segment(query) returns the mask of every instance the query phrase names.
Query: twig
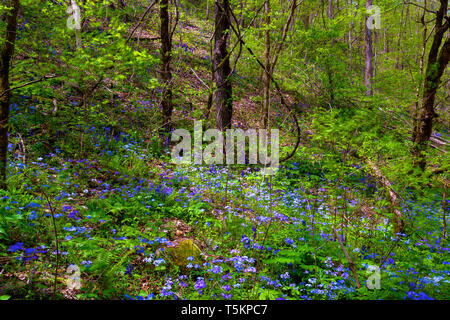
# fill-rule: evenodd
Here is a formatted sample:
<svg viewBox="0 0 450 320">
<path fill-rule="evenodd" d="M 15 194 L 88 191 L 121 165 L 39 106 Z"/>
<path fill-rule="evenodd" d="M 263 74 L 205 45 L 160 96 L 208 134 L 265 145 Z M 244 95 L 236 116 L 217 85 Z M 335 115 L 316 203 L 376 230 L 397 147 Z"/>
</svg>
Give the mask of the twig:
<svg viewBox="0 0 450 320">
<path fill-rule="evenodd" d="M 17 89 L 22 88 L 29 85 L 43 81 L 47 79 L 49 79 L 58 77 L 60 76 L 54 75 L 46 75 L 40 78 L 15 87 L 7 89 L 0 94 L 0 98 L 2 97 L 9 92 L 10 92 Z"/>
<path fill-rule="evenodd" d="M 205 83 L 197 74 L 193 68 L 190 68 L 190 69 L 198 80 L 207 88 L 210 89 L 208 85 L 206 84 Z"/>
<path fill-rule="evenodd" d="M 230 24 L 233 31 L 236 35 L 238 39 L 247 50 L 253 57 L 261 67 L 266 73 L 274 84 L 280 99 L 282 105 L 286 107 L 294 120 L 297 131 L 297 139 L 296 144 L 292 152 L 285 157 L 279 160 L 279 163 L 286 161 L 294 156 L 300 144 L 301 131 L 297 117 L 294 111 L 291 106 L 287 104 L 282 93 L 277 81 L 276 81 L 271 73 L 266 69 L 264 65 L 255 54 L 251 48 L 246 45 L 240 34 L 232 24 Z M 229 12 L 233 15 L 234 14 L 230 6 L 229 8 Z"/>
<path fill-rule="evenodd" d="M 409 2 L 405 2 L 403 3 L 407 5 L 409 4 L 420 8 L 429 13 L 437 14 L 436 13 L 436 11 L 433 11 L 426 8 L 422 6 L 415 3 Z"/>
<path fill-rule="evenodd" d="M 56 251 L 56 264 L 54 278 L 54 282 L 53 299 L 55 300 L 56 295 L 57 283 L 57 279 L 59 264 L 59 253 L 60 255 L 59 248 L 58 234 L 57 230 L 55 216 L 55 211 L 48 196 L 44 190 L 42 188 L 36 178 L 31 178 L 24 173 L 23 172 L 24 175 L 35 183 L 37 187 L 44 196 L 45 197 L 49 207 L 51 214 L 52 219 L 52 223 L 54 230 L 55 243 Z"/>
<path fill-rule="evenodd" d="M 358 276 L 354 267 L 354 264 L 344 246 L 335 228 L 331 229 L 333 230 L 334 234 L 338 241 L 342 250 L 343 250 L 345 256 L 349 264 L 349 267 L 352 272 L 355 279 L 358 290 L 360 288 L 360 284 Z"/>
<path fill-rule="evenodd" d="M 133 29 L 129 36 L 128 37 L 125 43 L 129 43 L 128 42 L 131 38 L 136 30 L 141 24 L 146 16 L 154 5 L 156 4 L 156 0 L 155 0 L 148 6 L 146 10 L 142 16 L 140 20 Z"/>
</svg>

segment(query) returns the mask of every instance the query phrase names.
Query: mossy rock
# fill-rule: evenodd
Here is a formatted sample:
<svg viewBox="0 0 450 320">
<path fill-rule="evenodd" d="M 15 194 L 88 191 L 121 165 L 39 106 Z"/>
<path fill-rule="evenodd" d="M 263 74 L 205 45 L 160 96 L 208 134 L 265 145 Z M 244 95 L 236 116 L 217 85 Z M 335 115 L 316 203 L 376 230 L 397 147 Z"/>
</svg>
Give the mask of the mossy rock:
<svg viewBox="0 0 450 320">
<path fill-rule="evenodd" d="M 187 239 L 180 242 L 176 247 L 171 248 L 167 249 L 171 262 L 184 270 L 189 263 L 196 264 L 201 264 L 202 260 L 201 251 L 195 243 L 191 239 Z M 194 257 L 195 261 L 188 261 L 187 257 Z"/>
</svg>

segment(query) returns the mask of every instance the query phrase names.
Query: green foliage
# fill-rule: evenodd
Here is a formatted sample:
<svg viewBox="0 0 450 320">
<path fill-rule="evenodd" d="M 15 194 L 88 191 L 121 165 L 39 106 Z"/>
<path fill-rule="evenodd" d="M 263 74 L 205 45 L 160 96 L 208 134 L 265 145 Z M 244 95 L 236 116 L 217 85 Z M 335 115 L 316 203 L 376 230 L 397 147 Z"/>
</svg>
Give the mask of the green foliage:
<svg viewBox="0 0 450 320">
<path fill-rule="evenodd" d="M 367 95 L 363 79 L 365 1 L 341 3 L 333 16 L 327 16 L 326 1 L 300 1 L 292 23 L 282 40 L 291 1 L 271 1 L 271 24 L 264 23 L 263 0 L 230 1 L 246 45 L 241 48 L 235 33 L 231 32 L 229 52 L 235 71 L 230 77 L 233 84 L 233 123 L 244 129 L 261 125 L 261 82 L 263 71 L 246 47 L 262 61 L 266 50 L 263 44 L 265 32 L 270 31 L 271 55 L 278 54 L 273 75 L 285 100 L 292 104 L 301 125 L 300 145 L 295 155 L 272 177 L 264 177 L 257 166 L 177 167 L 170 163 L 170 145 L 161 132 L 161 101 L 158 15 L 149 14 L 128 38 L 149 4 L 139 0 L 129 0 L 123 9 L 114 1 L 82 1 L 83 26 L 79 33 L 67 27 L 67 5 L 63 2 L 22 0 L 17 41 L 10 76 L 12 87 L 21 86 L 12 94 L 9 137 L 8 191 L 0 191 L 0 262 L 9 276 L 0 288 L 0 299 L 48 299 L 56 272 L 58 299 L 63 291 L 79 299 L 131 299 L 137 296 L 158 299 L 428 299 L 449 299 L 447 206 L 448 132 L 445 80 L 436 95 L 435 138 L 441 137 L 443 144 L 426 149 L 427 169 L 423 172 L 414 165 L 411 154 L 411 133 L 419 111 L 426 58 L 420 68 L 423 25 L 409 18 L 423 13 L 419 7 L 397 10 L 398 2 L 387 0 L 376 2 L 382 11 L 382 29 L 373 31 L 374 66 L 373 95 Z M 204 120 L 205 128 L 214 126 L 214 104 L 208 114 L 207 101 L 214 88 L 210 73 L 212 68 L 213 1 L 209 1 L 209 21 L 205 1 L 181 1 L 177 10 L 171 5 L 171 17 L 180 16 L 173 35 L 172 62 L 173 120 L 176 128 L 192 128 L 192 120 Z M 281 128 L 281 153 L 290 152 L 297 137 L 290 117 L 272 83 L 271 92 L 271 126 Z M 391 191 L 395 191 L 406 228 L 403 234 L 393 234 Z M 72 263 L 80 268 L 82 283 L 80 290 L 65 291 L 69 275 L 63 272 Z M 366 284 L 371 268 L 379 266 L 381 289 L 369 289 Z M 376 178 L 370 163 L 376 164 L 391 186 Z M 0 4 L 1 17 L 9 10 Z M 423 19 L 432 21 L 432 14 L 427 12 Z M 4 30 L 6 19 L 0 19 L 0 29 Z M 75 46 L 77 35 L 82 46 Z"/>
</svg>

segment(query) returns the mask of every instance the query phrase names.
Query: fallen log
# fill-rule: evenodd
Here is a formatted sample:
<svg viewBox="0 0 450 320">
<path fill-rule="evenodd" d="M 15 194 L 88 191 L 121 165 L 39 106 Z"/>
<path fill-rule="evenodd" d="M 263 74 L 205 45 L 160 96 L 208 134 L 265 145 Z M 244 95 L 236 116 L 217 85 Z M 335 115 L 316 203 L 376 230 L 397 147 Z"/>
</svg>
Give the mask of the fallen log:
<svg viewBox="0 0 450 320">
<path fill-rule="evenodd" d="M 400 210 L 398 209 L 399 205 L 399 198 L 392 186 L 392 184 L 383 174 L 376 164 L 371 161 L 370 159 L 366 158 L 366 162 L 377 179 L 383 186 L 386 189 L 388 196 L 394 215 L 394 233 L 404 233 L 405 226 L 404 223 L 403 216 Z"/>
</svg>

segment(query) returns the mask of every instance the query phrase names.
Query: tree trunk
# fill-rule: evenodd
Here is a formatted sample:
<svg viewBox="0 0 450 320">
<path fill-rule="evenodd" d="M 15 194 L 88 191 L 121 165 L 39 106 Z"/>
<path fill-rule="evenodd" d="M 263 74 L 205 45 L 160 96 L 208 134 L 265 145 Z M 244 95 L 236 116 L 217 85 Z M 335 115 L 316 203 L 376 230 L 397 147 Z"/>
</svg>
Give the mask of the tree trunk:
<svg viewBox="0 0 450 320">
<path fill-rule="evenodd" d="M 171 85 L 172 77 L 170 66 L 172 41 L 170 31 L 169 13 L 168 10 L 168 0 L 160 0 L 160 16 L 161 56 L 161 61 L 160 76 L 163 86 L 161 106 L 163 123 L 163 129 L 164 133 L 170 133 L 172 129 L 172 114 L 173 110 Z"/>
<path fill-rule="evenodd" d="M 364 46 L 365 50 L 365 57 L 364 80 L 364 84 L 366 88 L 366 95 L 372 95 L 373 93 L 372 87 L 373 69 L 373 62 L 372 39 L 372 30 L 367 26 L 368 16 L 366 16 L 365 31 L 365 42 Z M 366 0 L 366 10 L 372 5 L 372 0 Z"/>
<path fill-rule="evenodd" d="M 415 159 L 415 164 L 424 170 L 426 165 L 426 161 L 424 153 L 432 133 L 433 119 L 437 116 L 434 109 L 435 96 L 442 76 L 450 58 L 450 38 L 447 37 L 444 44 L 439 52 L 445 33 L 449 28 L 449 23 L 448 19 L 444 22 L 444 17 L 447 12 L 448 0 L 440 0 L 440 7 L 436 14 L 435 32 L 431 48 L 429 53 L 425 76 L 422 100 L 422 105 L 417 126 L 414 128 L 413 137 L 414 144 L 412 152 Z"/>
<path fill-rule="evenodd" d="M 271 71 L 271 67 L 270 58 L 271 60 L 270 51 L 271 47 L 270 34 L 270 25 L 271 21 L 270 16 L 270 0 L 266 0 L 265 5 L 265 28 L 266 26 L 265 35 L 265 50 L 264 55 L 265 69 L 268 71 L 263 73 L 263 110 L 264 114 L 263 119 L 263 127 L 267 128 L 269 123 L 270 101 L 270 88 L 271 82 L 270 77 Z"/>
<path fill-rule="evenodd" d="M 229 4 L 228 0 L 215 0 L 215 33 L 214 37 L 215 41 L 214 60 L 215 72 L 214 74 L 216 86 L 215 98 L 216 112 L 216 125 L 219 130 L 224 131 L 228 128 L 231 128 L 232 110 L 232 87 L 230 79 L 229 79 L 231 71 L 227 48 L 227 42 L 229 37 L 230 21 L 228 13 L 228 8 Z"/>
<path fill-rule="evenodd" d="M 329 0 L 328 7 L 328 17 L 331 19 L 333 19 L 334 14 L 333 5 L 333 0 Z"/>
<path fill-rule="evenodd" d="M 428 32 L 427 25 L 425 22 L 425 18 L 427 7 L 427 0 L 424 0 L 424 9 L 420 20 L 423 29 L 422 32 L 422 47 L 421 54 L 419 60 L 419 65 L 420 75 L 423 75 L 424 69 L 424 59 L 426 50 L 427 42 L 427 36 Z M 420 90 L 423 84 L 421 83 L 417 85 L 416 92 L 416 100 L 413 106 L 411 111 L 413 122 L 413 134 L 417 131 L 418 119 L 418 114 L 420 106 L 419 107 L 420 101 Z M 414 137 L 412 140 L 414 141 Z"/>
<path fill-rule="evenodd" d="M 329 87 L 330 103 L 333 106 L 335 101 L 334 86 L 333 71 L 329 60 L 327 60 L 326 67 L 326 71 L 329 83 Z M 334 19 L 333 6 L 332 0 L 329 0 L 328 9 L 327 14 L 329 19 L 332 20 Z M 337 43 L 335 42 L 337 41 L 333 40 L 333 44 Z"/>
<path fill-rule="evenodd" d="M 389 45 L 388 32 L 387 28 L 384 28 L 384 38 L 383 49 L 383 53 L 389 53 Z"/>
<path fill-rule="evenodd" d="M 350 78 L 352 75 L 352 42 L 353 24 L 353 20 L 352 18 L 349 22 L 348 44 L 349 56 L 349 72 Z M 348 4 L 350 12 L 351 13 L 353 12 L 353 8 L 352 1 L 350 0 L 348 0 Z"/>
<path fill-rule="evenodd" d="M 6 34 L 4 43 L 0 53 L 0 94 L 2 94 L 0 97 L 0 189 L 7 190 L 6 177 L 7 156 L 8 146 L 8 127 L 9 113 L 10 91 L 9 77 L 10 63 L 14 52 L 17 24 L 17 18 L 20 4 L 20 0 L 12 0 L 8 2 L 12 9 L 7 18 Z"/>
</svg>

